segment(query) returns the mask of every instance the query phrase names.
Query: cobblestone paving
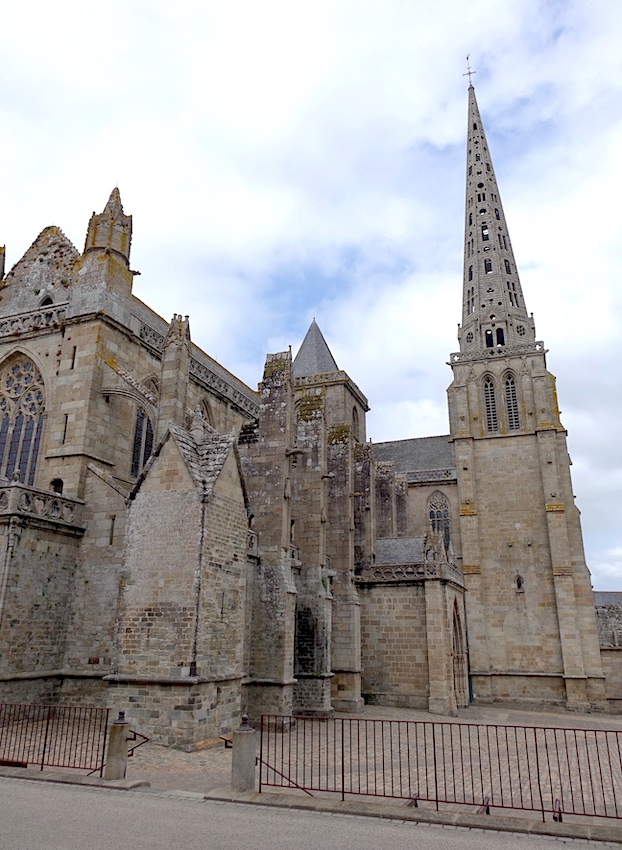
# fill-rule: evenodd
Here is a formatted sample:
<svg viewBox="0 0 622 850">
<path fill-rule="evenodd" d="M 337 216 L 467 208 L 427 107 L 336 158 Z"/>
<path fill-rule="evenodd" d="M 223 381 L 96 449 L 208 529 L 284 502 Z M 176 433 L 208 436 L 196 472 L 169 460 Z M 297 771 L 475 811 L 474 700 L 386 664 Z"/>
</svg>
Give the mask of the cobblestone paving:
<svg viewBox="0 0 622 850">
<path fill-rule="evenodd" d="M 155 789 L 194 791 L 204 793 L 229 786 L 231 774 L 231 749 L 225 749 L 222 744 L 195 752 L 188 753 L 150 742 L 137 750 L 129 762 L 128 777 L 148 780 Z M 386 719 L 437 722 L 453 722 L 548 727 L 567 727 L 589 729 L 615 730 L 622 729 L 622 717 L 596 714 L 584 715 L 566 712 L 553 712 L 545 713 L 484 706 L 472 707 L 460 711 L 457 718 L 447 718 L 417 710 L 375 706 L 367 706 L 356 716 L 372 719 Z"/>
</svg>

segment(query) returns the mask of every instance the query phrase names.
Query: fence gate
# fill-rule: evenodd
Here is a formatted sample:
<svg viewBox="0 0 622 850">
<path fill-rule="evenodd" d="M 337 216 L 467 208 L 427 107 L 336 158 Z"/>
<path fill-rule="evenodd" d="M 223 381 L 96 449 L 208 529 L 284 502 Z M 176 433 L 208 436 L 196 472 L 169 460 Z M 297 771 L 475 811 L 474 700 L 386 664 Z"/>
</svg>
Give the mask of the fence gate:
<svg viewBox="0 0 622 850">
<path fill-rule="evenodd" d="M 463 805 L 473 806 L 488 814 L 491 808 L 537 811 L 560 822 L 565 814 L 617 818 L 622 818 L 622 731 L 412 721 L 323 718 L 265 715 L 261 719 L 260 760 L 260 791 L 266 786 L 340 794 L 342 800 L 348 795 L 407 799 L 415 807 L 419 801 Z"/>
<path fill-rule="evenodd" d="M 51 705 L 0 704 L 0 765 L 26 767 L 30 764 L 44 766 L 84 769 L 102 774 L 104 764 L 110 708 L 100 708 Z"/>
</svg>

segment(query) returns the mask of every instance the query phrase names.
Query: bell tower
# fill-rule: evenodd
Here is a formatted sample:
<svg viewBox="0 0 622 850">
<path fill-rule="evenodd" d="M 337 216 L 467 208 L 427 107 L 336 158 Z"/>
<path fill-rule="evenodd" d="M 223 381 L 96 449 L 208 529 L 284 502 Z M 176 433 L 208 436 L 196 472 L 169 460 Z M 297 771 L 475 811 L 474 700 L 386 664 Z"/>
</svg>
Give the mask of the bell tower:
<svg viewBox="0 0 622 850">
<path fill-rule="evenodd" d="M 554 376 L 547 370 L 545 345 L 536 339 L 533 317 L 527 312 L 498 184 L 472 83 L 468 90 L 468 119 L 462 323 L 458 330 L 459 351 L 449 355 L 454 379 L 448 390 L 451 438 L 454 447 L 460 505 L 461 554 L 466 588 L 471 682 L 475 700 L 564 705 L 577 711 L 604 705 L 605 698 L 589 572 L 584 559 L 579 510 L 574 505 L 565 430 L 560 420 Z"/>
</svg>

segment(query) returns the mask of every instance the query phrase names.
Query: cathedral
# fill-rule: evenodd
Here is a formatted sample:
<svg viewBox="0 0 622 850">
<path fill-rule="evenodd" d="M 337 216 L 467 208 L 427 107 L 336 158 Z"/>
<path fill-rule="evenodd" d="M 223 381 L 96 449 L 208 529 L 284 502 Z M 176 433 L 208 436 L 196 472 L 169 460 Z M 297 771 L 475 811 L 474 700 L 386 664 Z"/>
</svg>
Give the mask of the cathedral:
<svg viewBox="0 0 622 850">
<path fill-rule="evenodd" d="M 290 351 L 268 354 L 258 390 L 251 389 L 191 342 L 189 316 L 175 315 L 168 323 L 132 294 L 131 221 L 115 188 L 102 213 L 92 215 L 81 254 L 58 227 L 47 227 L 7 275 L 0 256 L 0 701 L 103 705 L 124 709 L 140 730 L 168 744 L 188 745 L 215 737 L 237 726 L 241 712 L 318 715 L 359 711 L 364 703 L 419 708 L 450 717 L 471 702 L 616 712 L 622 703 L 616 632 L 608 627 L 617 609 L 605 599 L 597 616 L 572 489 L 565 430 L 560 421 L 555 382 L 525 303 L 493 165 L 472 85 L 468 97 L 464 275 L 459 350 L 450 355 L 449 434 L 373 444 L 366 438 L 367 397 L 335 360 L 315 320 L 294 358 Z"/>
</svg>

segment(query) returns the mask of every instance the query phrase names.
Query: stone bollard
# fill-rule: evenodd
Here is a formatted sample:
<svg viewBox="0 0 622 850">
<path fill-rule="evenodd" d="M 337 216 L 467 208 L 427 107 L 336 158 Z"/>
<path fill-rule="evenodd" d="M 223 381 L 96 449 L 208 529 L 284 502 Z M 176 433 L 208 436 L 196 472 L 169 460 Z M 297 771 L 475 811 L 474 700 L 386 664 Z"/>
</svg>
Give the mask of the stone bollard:
<svg viewBox="0 0 622 850">
<path fill-rule="evenodd" d="M 120 709 L 118 718 L 113 723 L 110 728 L 106 760 L 103 777 L 106 780 L 113 780 L 124 779 L 126 775 L 128 756 L 128 751 L 127 746 L 129 727 L 128 721 L 125 718 L 125 712 Z"/>
<path fill-rule="evenodd" d="M 241 726 L 233 732 L 233 742 L 232 765 L 231 784 L 232 790 L 240 792 L 255 791 L 256 761 L 256 730 L 249 725 L 249 719 L 247 714 L 243 714 L 241 718 Z"/>
</svg>

